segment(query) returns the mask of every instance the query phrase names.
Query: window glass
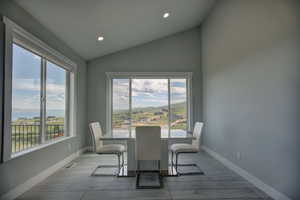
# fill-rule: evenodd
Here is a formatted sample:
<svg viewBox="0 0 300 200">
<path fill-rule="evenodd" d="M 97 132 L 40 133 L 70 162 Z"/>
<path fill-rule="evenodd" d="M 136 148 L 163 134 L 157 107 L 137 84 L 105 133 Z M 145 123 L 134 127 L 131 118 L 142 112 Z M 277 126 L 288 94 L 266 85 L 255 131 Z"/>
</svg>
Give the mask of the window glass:
<svg viewBox="0 0 300 200">
<path fill-rule="evenodd" d="M 187 102 L 186 79 L 170 79 L 170 110 L 171 108 L 170 115 L 170 132 L 172 136 L 179 136 L 186 133 L 187 127 Z"/>
<path fill-rule="evenodd" d="M 46 129 L 45 139 L 48 140 L 57 138 L 65 135 L 66 119 L 66 75 L 67 71 L 62 68 L 51 62 L 47 61 L 46 66 L 46 124 L 45 131 Z"/>
<path fill-rule="evenodd" d="M 12 108 L 11 119 L 12 149 L 12 153 L 20 152 L 21 151 L 27 149 L 40 143 L 41 129 L 41 110 L 40 106 L 41 88 L 41 57 L 22 47 L 16 44 L 13 44 L 12 71 Z"/>
<path fill-rule="evenodd" d="M 130 114 L 129 109 L 130 111 L 129 102 L 129 79 L 113 79 L 112 82 L 113 85 L 112 90 L 112 103 L 113 101 L 112 108 L 113 112 L 112 113 L 112 130 L 114 135 L 118 136 L 129 136 L 130 118 Z"/>
<path fill-rule="evenodd" d="M 163 134 L 168 134 L 168 79 L 132 79 L 132 134 L 135 130 L 135 127 L 140 126 L 160 126 Z"/>
</svg>

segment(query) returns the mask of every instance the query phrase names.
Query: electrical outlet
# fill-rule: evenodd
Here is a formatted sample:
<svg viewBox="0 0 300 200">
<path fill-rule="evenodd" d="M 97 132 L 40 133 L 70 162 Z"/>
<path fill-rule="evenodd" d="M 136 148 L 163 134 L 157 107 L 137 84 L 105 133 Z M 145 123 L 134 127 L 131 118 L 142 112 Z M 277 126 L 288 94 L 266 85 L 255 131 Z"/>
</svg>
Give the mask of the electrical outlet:
<svg viewBox="0 0 300 200">
<path fill-rule="evenodd" d="M 237 160 L 240 160 L 241 158 L 241 153 L 239 152 L 236 153 Z"/>
</svg>

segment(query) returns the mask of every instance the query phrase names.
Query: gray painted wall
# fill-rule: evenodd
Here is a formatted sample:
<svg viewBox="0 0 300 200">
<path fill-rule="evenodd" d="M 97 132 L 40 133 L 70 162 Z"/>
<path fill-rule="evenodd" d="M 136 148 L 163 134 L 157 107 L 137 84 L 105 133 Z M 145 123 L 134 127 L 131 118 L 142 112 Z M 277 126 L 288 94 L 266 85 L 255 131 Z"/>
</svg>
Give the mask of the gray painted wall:
<svg viewBox="0 0 300 200">
<path fill-rule="evenodd" d="M 0 178 L 1 182 L 0 187 L 0 196 L 7 192 L 11 189 L 22 183 L 63 159 L 72 153 L 85 146 L 86 142 L 86 132 L 87 128 L 86 107 L 86 62 L 77 55 L 61 41 L 21 8 L 11 1 L 5 0 L 0 0 L 0 14 L 8 17 L 39 38 L 55 49 L 59 51 L 74 61 L 78 64 L 78 80 L 77 84 L 78 88 L 77 93 L 78 97 L 77 116 L 78 120 L 76 137 L 71 139 L 25 155 L 14 159 L 2 164 L 0 162 Z M 68 144 L 71 144 L 71 150 L 68 150 Z"/>
<path fill-rule="evenodd" d="M 201 90 L 199 86 L 201 82 L 200 61 L 200 29 L 197 28 L 145 44 L 140 46 L 125 50 L 106 56 L 88 62 L 88 117 L 89 121 L 100 121 L 104 129 L 106 128 L 106 92 L 106 76 L 105 72 L 193 72 L 192 88 L 194 107 L 194 120 L 201 120 L 200 110 L 201 100 Z"/>
<path fill-rule="evenodd" d="M 202 27 L 202 42 L 203 98 L 204 121 L 206 125 L 204 136 L 204 144 L 281 192 L 293 199 L 300 199 L 300 192 L 299 188 L 300 182 L 300 122 L 300 39 L 300 1 L 284 0 L 253 0 L 249 1 L 233 0 L 218 1 Z M 237 152 L 241 152 L 241 158 L 237 160 Z"/>
</svg>

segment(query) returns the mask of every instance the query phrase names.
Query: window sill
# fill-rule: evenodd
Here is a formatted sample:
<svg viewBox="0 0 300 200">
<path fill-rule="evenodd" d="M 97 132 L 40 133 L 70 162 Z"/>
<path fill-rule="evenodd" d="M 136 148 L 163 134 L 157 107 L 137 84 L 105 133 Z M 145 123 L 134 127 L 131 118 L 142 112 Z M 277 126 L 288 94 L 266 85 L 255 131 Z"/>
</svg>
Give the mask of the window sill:
<svg viewBox="0 0 300 200">
<path fill-rule="evenodd" d="M 43 144 L 38 145 L 34 147 L 17 153 L 15 153 L 11 155 L 11 159 L 15 159 L 16 158 L 30 153 L 47 147 L 64 141 L 71 139 L 77 136 L 67 136 L 69 137 L 64 137 L 56 139 L 46 142 Z"/>
</svg>

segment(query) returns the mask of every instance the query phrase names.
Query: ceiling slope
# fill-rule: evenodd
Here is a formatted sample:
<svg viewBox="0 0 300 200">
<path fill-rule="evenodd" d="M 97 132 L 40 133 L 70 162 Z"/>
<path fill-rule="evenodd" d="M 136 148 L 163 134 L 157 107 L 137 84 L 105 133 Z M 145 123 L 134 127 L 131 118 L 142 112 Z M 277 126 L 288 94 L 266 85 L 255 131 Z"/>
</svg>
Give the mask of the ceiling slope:
<svg viewBox="0 0 300 200">
<path fill-rule="evenodd" d="M 55 34 L 81 56 L 88 60 L 138 45 L 170 35 L 186 30 L 199 25 L 202 21 L 214 3 L 214 0 L 16 0 L 14 1 L 22 7 L 47 28 Z M 170 16 L 166 19 L 162 17 L 164 12 L 169 12 Z M 97 42 L 97 36 L 105 36 L 102 42 Z"/>
</svg>

